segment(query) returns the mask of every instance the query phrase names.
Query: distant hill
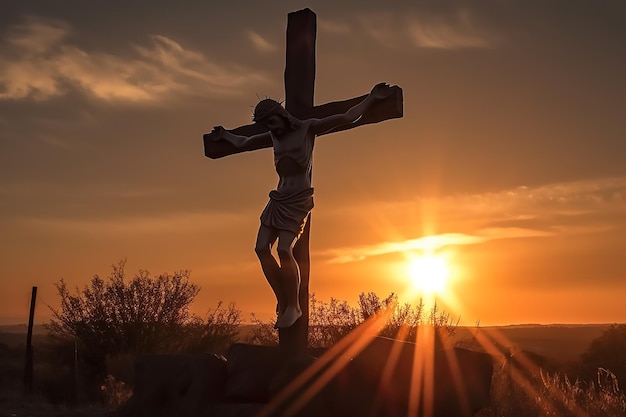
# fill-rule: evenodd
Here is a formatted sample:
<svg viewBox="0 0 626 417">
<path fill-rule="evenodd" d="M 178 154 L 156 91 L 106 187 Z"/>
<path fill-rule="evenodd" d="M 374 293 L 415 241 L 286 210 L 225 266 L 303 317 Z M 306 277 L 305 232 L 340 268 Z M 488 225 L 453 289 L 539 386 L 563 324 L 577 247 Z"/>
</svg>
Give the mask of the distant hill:
<svg viewBox="0 0 626 417">
<path fill-rule="evenodd" d="M 20 333 L 26 334 L 28 328 L 27 324 L 15 324 L 11 325 L 0 325 L 0 334 L 11 333 L 17 333 L 22 334 Z M 33 327 L 33 334 L 47 334 L 47 330 L 45 328 L 43 324 L 35 324 Z"/>
<path fill-rule="evenodd" d="M 496 340 L 504 346 L 533 352 L 550 359 L 563 363 L 577 360 L 595 338 L 599 337 L 603 332 L 609 328 L 611 324 L 575 325 L 547 325 L 529 324 L 523 325 L 477 327 L 468 327 L 458 326 L 456 334 L 456 340 L 470 339 L 476 331 L 485 332 L 492 340 Z M 0 343 L 12 347 L 25 346 L 26 342 L 27 325 L 0 325 Z M 33 326 L 34 343 L 44 338 L 47 333 L 44 325 Z M 253 325 L 241 325 L 239 340 L 245 340 L 252 330 Z"/>
<path fill-rule="evenodd" d="M 22 325 L 0 325 L 0 343 L 10 347 L 26 346 L 26 342 L 28 326 L 24 324 Z M 48 334 L 43 324 L 33 325 L 33 343 L 43 338 Z"/>
<path fill-rule="evenodd" d="M 610 324 L 577 325 L 544 325 L 532 324 L 530 325 L 494 326 L 484 327 L 460 327 L 457 331 L 457 340 L 471 337 L 477 331 L 485 332 L 492 340 L 497 341 L 502 345 L 536 353 L 549 359 L 562 363 L 578 360 L 581 354 L 589 347 L 590 343 L 610 327 Z"/>
<path fill-rule="evenodd" d="M 574 325 L 553 325 L 526 324 L 522 325 L 475 327 L 457 326 L 455 340 L 459 341 L 470 338 L 478 331 L 484 332 L 492 340 L 496 341 L 503 347 L 533 352 L 557 363 L 564 363 L 576 361 L 587 349 L 592 341 L 598 337 L 609 328 L 610 324 Z M 239 339 L 244 340 L 250 335 L 253 325 L 241 325 Z"/>
</svg>

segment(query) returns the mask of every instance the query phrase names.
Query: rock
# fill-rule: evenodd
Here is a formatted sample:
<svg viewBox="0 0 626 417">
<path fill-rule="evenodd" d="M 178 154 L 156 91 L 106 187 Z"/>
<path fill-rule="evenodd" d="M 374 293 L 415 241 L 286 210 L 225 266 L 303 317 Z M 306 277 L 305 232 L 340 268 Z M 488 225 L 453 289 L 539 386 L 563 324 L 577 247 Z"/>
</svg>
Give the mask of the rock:
<svg viewBox="0 0 626 417">
<path fill-rule="evenodd" d="M 335 358 L 327 363 L 319 361 L 308 352 L 289 358 L 282 357 L 277 347 L 235 344 L 229 349 L 226 359 L 213 355 L 194 356 L 188 355 L 143 357 L 137 364 L 136 389 L 130 401 L 119 410 L 116 417 L 254 417 L 262 411 L 266 417 L 292 416 L 303 417 L 361 416 L 376 417 L 410 415 L 412 388 L 418 379 L 414 377 L 414 361 L 421 353 L 415 344 L 376 337 L 361 351 L 347 359 L 338 372 L 323 375 L 336 364 Z M 421 384 L 418 415 L 423 415 L 425 399 L 432 398 L 432 417 L 471 416 L 491 403 L 490 389 L 493 366 L 491 355 L 464 349 L 455 348 L 446 350 L 435 350 L 425 366 L 432 376 L 432 383 L 427 383 L 428 389 Z M 309 388 L 320 380 L 325 382 L 294 413 L 287 413 Z M 295 380 L 312 366 L 317 370 L 305 384 L 296 387 Z"/>
<path fill-rule="evenodd" d="M 265 403 L 271 399 L 270 384 L 279 371 L 281 364 L 281 357 L 278 347 L 253 345 L 240 343 L 234 343 L 227 352 L 227 383 L 225 391 L 225 400 L 229 402 L 250 403 Z"/>
<path fill-rule="evenodd" d="M 412 383 L 415 384 L 413 365 L 416 354 L 416 344 L 376 337 L 336 376 L 325 391 L 333 415 L 353 415 L 386 416 L 408 415 Z M 492 358 L 488 354 L 457 348 L 434 351 L 432 395 L 432 404 L 433 416 L 471 416 L 491 403 L 490 391 L 493 368 Z M 423 397 L 419 401 L 421 415 L 425 401 Z M 455 370 L 458 366 L 458 378 L 455 382 Z M 395 366 L 391 359 L 397 354 Z"/>
<path fill-rule="evenodd" d="M 222 400 L 227 378 L 226 360 L 221 356 L 205 354 L 207 355 L 149 355 L 139 358 L 136 363 L 134 395 L 116 411 L 115 417 L 194 417 L 207 415 L 210 406 Z"/>
</svg>

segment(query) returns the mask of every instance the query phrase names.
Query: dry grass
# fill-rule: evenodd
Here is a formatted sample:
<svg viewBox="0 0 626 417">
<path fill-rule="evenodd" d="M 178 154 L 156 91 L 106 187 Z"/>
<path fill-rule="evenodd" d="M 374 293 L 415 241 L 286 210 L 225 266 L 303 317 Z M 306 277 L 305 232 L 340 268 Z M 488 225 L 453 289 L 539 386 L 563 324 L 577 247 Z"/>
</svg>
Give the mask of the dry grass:
<svg viewBox="0 0 626 417">
<path fill-rule="evenodd" d="M 626 394 L 620 389 L 617 379 L 613 373 L 604 369 L 599 369 L 596 381 L 587 382 L 578 380 L 572 381 L 565 374 L 541 372 L 537 375 L 529 375 L 519 370 L 510 368 L 505 363 L 497 366 L 493 376 L 492 395 L 493 403 L 491 407 L 480 412 L 477 417 L 615 417 L 626 416 Z"/>
</svg>

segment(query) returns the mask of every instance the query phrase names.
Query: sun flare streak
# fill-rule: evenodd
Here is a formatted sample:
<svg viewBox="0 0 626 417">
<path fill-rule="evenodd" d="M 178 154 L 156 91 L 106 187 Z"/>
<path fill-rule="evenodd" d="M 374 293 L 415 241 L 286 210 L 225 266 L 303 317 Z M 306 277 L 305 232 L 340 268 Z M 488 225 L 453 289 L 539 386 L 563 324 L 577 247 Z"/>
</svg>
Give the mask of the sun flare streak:
<svg viewBox="0 0 626 417">
<path fill-rule="evenodd" d="M 269 417 L 283 407 L 282 414 L 287 417 L 295 415 L 321 390 L 360 352 L 369 344 L 383 323 L 388 319 L 390 312 L 386 311 L 381 314 L 373 315 L 356 329 L 331 348 L 289 384 L 282 389 L 269 403 L 260 410 L 256 417 Z M 304 392 L 297 394 L 299 390 L 304 388 Z"/>
</svg>

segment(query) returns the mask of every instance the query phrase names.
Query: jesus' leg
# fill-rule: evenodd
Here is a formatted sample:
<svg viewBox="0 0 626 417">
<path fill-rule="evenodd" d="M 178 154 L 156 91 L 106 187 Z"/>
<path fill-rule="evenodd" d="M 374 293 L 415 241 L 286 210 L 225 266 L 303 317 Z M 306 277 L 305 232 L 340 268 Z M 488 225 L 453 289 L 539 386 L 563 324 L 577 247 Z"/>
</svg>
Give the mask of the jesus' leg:
<svg viewBox="0 0 626 417">
<path fill-rule="evenodd" d="M 297 235 L 290 231 L 280 230 L 278 237 L 278 244 L 277 251 L 280 259 L 281 279 L 281 287 L 284 292 L 286 303 L 286 308 L 279 315 L 275 327 L 280 328 L 291 327 L 302 314 L 299 302 L 300 272 L 299 267 L 293 255 L 293 248 L 297 240 Z"/>
<path fill-rule="evenodd" d="M 276 260 L 272 254 L 271 249 L 278 236 L 278 230 L 261 224 L 256 241 L 255 251 L 260 261 L 263 272 L 275 295 L 277 300 L 277 314 L 280 314 L 285 307 L 287 303 L 285 299 L 285 292 L 283 288 L 281 270 Z"/>
</svg>

